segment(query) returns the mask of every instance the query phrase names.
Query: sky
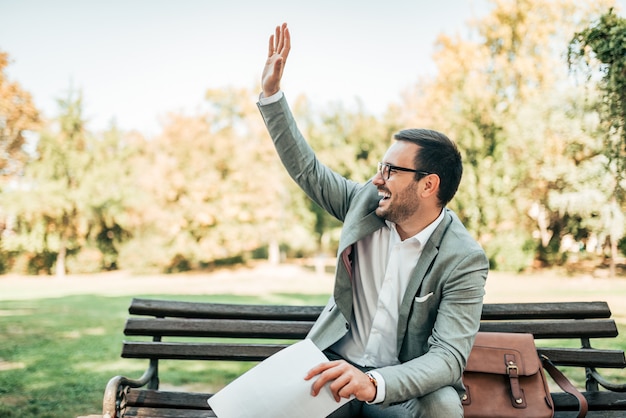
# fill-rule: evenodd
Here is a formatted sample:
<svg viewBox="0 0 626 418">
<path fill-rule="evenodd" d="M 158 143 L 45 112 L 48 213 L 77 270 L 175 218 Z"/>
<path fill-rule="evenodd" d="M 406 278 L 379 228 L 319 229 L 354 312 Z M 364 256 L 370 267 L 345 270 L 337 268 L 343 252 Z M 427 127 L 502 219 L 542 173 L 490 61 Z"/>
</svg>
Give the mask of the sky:
<svg viewBox="0 0 626 418">
<path fill-rule="evenodd" d="M 266 57 L 268 40 L 276 25 L 287 22 L 290 28 L 292 47 L 281 85 L 288 99 L 304 93 L 317 107 L 339 101 L 349 105 L 360 101 L 368 112 L 381 113 L 390 103 L 398 101 L 402 90 L 415 84 L 420 77 L 433 74 L 435 70 L 431 57 L 438 34 L 468 36 L 469 20 L 484 16 L 490 8 L 488 0 L 307 0 L 169 0 L 0 0 L 0 50 L 8 53 L 11 61 L 6 71 L 10 79 L 32 94 L 35 104 L 45 117 L 54 117 L 60 111 L 56 100 L 66 98 L 71 89 L 81 91 L 89 129 L 96 132 L 108 128 L 113 121 L 122 130 L 138 130 L 148 136 L 159 134 L 168 112 L 195 114 L 202 110 L 206 90 L 231 87 L 257 89 Z"/>
</svg>

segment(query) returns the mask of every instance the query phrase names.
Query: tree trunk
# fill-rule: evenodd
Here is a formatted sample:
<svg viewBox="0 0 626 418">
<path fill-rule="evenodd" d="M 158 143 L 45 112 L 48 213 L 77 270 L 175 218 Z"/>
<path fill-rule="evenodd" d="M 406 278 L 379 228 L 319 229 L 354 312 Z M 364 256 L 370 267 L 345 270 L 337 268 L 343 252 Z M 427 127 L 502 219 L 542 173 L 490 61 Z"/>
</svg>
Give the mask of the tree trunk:
<svg viewBox="0 0 626 418">
<path fill-rule="evenodd" d="M 609 278 L 616 278 L 616 262 L 618 255 L 618 241 L 613 235 L 609 236 L 610 248 L 610 252 L 611 254 L 609 262 L 610 262 L 609 267 Z"/>
<path fill-rule="evenodd" d="M 57 278 L 61 278 L 65 277 L 66 271 L 65 265 L 67 249 L 66 248 L 66 244 L 67 240 L 64 236 L 61 240 L 60 246 L 56 261 L 55 271 L 55 275 Z"/>
<path fill-rule="evenodd" d="M 271 265 L 276 265 L 280 264 L 280 247 L 278 242 L 276 239 L 272 239 L 269 244 L 268 256 L 268 260 Z"/>
</svg>

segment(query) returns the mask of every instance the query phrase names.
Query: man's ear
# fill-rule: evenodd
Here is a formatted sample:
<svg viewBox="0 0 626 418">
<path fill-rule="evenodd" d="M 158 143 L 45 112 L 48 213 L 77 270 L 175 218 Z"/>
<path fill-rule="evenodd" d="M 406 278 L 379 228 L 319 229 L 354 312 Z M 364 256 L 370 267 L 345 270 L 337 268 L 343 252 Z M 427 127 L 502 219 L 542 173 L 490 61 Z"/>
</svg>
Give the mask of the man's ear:
<svg viewBox="0 0 626 418">
<path fill-rule="evenodd" d="M 436 174 L 432 173 L 422 178 L 421 196 L 424 198 L 432 197 L 432 196 L 436 197 L 439 190 L 440 182 L 440 177 Z"/>
</svg>

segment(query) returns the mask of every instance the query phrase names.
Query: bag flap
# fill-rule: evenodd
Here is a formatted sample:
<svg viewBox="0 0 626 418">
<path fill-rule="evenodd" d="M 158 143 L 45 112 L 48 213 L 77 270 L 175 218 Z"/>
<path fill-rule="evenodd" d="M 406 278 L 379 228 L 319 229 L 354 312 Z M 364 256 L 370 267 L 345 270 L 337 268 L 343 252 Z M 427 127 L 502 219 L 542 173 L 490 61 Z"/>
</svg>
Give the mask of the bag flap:
<svg viewBox="0 0 626 418">
<path fill-rule="evenodd" d="M 518 369 L 519 376 L 527 376 L 535 374 L 539 371 L 541 364 L 539 357 L 537 353 L 533 335 L 529 334 L 486 332 L 479 332 L 476 337 L 475 341 L 466 366 L 465 371 L 472 372 L 477 372 L 507 375 L 507 365 L 505 359 L 505 355 L 513 355 Z"/>
</svg>

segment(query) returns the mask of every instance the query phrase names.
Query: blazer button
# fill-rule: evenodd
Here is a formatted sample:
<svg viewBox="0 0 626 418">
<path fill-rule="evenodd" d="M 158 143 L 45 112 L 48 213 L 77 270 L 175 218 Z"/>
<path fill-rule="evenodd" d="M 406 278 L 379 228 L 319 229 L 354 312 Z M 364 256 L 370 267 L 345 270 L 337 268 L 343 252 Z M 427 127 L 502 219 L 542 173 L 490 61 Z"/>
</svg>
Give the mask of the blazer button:
<svg viewBox="0 0 626 418">
<path fill-rule="evenodd" d="M 345 323 L 345 326 L 348 331 L 350 327 L 349 323 Z"/>
</svg>

